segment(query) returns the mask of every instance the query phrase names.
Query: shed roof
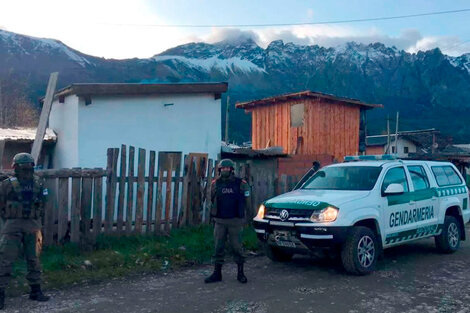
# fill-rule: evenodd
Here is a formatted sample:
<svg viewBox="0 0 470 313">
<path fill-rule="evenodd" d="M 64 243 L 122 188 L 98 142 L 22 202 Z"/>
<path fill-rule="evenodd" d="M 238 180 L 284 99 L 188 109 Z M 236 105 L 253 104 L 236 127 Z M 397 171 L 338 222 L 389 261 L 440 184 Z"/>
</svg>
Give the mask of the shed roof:
<svg viewBox="0 0 470 313">
<path fill-rule="evenodd" d="M 0 140 L 6 141 L 25 142 L 31 142 L 35 140 L 36 132 L 36 128 L 28 128 L 21 127 L 17 128 L 0 128 Z M 45 134 L 44 141 L 49 142 L 57 142 L 57 136 L 53 130 L 48 128 Z"/>
<path fill-rule="evenodd" d="M 226 92 L 228 88 L 228 83 L 224 82 L 212 82 L 210 83 L 166 83 L 154 84 L 132 83 L 76 83 L 59 90 L 55 93 L 55 97 L 63 97 L 74 94 L 78 96 L 109 95 L 142 95 L 165 94 L 181 94 L 204 93 L 220 94 Z"/>
<path fill-rule="evenodd" d="M 328 94 L 307 90 L 301 92 L 284 94 L 276 96 L 245 102 L 241 102 L 236 104 L 237 108 L 247 109 L 251 109 L 257 106 L 266 105 L 285 102 L 290 100 L 307 99 L 323 99 L 328 101 L 339 102 L 346 104 L 354 105 L 358 105 L 366 109 L 378 108 L 382 108 L 384 106 L 380 104 L 368 104 L 355 99 L 340 97 Z"/>
</svg>

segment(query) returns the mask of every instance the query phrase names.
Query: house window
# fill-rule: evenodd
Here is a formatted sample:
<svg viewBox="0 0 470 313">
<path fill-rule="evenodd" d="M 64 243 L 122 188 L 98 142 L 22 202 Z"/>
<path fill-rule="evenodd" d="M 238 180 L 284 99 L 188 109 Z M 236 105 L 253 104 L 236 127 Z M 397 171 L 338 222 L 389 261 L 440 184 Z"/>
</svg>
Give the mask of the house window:
<svg viewBox="0 0 470 313">
<path fill-rule="evenodd" d="M 409 147 L 404 146 L 406 147 L 404 147 L 404 152 L 405 154 L 409 153 Z"/>
<path fill-rule="evenodd" d="M 299 127 L 303 126 L 304 120 L 304 104 L 302 103 L 298 104 L 295 104 L 291 105 L 290 110 L 291 115 L 291 127 Z"/>
</svg>

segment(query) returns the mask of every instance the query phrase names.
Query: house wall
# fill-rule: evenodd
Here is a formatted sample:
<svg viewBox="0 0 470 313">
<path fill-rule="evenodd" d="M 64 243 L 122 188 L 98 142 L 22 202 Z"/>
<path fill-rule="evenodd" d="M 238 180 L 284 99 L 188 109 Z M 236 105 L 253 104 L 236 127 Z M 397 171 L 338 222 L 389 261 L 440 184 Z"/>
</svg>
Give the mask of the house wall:
<svg viewBox="0 0 470 313">
<path fill-rule="evenodd" d="M 398 137 L 398 141 L 397 148 L 398 153 L 394 152 L 396 153 L 398 157 L 407 157 L 409 152 L 410 153 L 416 153 L 417 149 L 416 145 L 412 142 L 408 140 Z M 389 150 L 389 153 L 393 154 L 392 150 L 394 146 L 395 148 L 395 144 L 394 140 L 390 143 L 391 147 Z M 408 147 L 408 153 L 404 153 L 404 147 Z M 387 145 L 385 145 L 383 151 L 387 151 Z"/>
<path fill-rule="evenodd" d="M 369 155 L 379 155 L 384 154 L 384 147 L 382 146 L 367 146 L 366 149 L 366 154 Z"/>
<path fill-rule="evenodd" d="M 83 99 L 72 96 L 66 97 L 64 105 L 54 101 L 50 119 L 50 127 L 56 131 L 58 138 L 56 149 L 54 167 L 106 167 L 106 148 L 119 147 L 124 144 L 156 151 L 182 151 L 183 153 L 198 152 L 209 153 L 210 158 L 216 158 L 220 151 L 221 135 L 221 99 L 215 100 L 213 94 L 202 94 L 199 95 L 123 96 L 92 97 L 92 103 L 86 106 Z M 164 106 L 170 103 L 174 105 Z"/>
<path fill-rule="evenodd" d="M 66 97 L 64 103 L 59 103 L 58 99 L 53 102 L 49 119 L 49 128 L 53 129 L 57 135 L 58 140 L 54 150 L 53 163 L 53 168 L 70 168 L 79 166 L 78 155 L 78 106 L 79 98 L 74 95 L 72 96 Z"/>
<path fill-rule="evenodd" d="M 285 153 L 305 155 L 331 155 L 339 161 L 346 155 L 355 155 L 358 151 L 359 142 L 360 108 L 356 106 L 332 102 L 326 102 L 320 99 L 316 100 L 306 99 L 305 100 L 289 101 L 281 103 L 255 107 L 252 111 L 252 140 L 254 149 L 261 149 L 270 146 L 282 146 Z M 291 105 L 304 103 L 304 118 L 303 125 L 298 127 L 291 127 Z"/>
</svg>

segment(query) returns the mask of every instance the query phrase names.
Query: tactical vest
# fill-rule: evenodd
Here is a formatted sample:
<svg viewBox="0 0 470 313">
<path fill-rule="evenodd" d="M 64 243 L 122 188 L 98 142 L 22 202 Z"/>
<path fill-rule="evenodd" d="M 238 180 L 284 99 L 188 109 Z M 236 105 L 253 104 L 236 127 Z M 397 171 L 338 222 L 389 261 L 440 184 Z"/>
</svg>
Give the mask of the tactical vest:
<svg viewBox="0 0 470 313">
<path fill-rule="evenodd" d="M 215 217 L 228 219 L 233 218 L 244 218 L 245 214 L 244 200 L 244 196 L 241 189 L 241 185 L 242 179 L 234 177 L 236 178 L 229 180 L 225 180 L 217 179 L 216 184 L 216 192 L 217 212 Z"/>
<path fill-rule="evenodd" d="M 16 177 L 9 178 L 6 182 L 10 184 L 13 192 L 6 195 L 6 202 L 4 211 L 2 217 L 6 219 L 17 219 L 21 218 L 26 219 L 39 219 L 43 214 L 44 203 L 42 195 L 43 190 L 39 178 L 34 176 L 32 195 L 31 201 L 23 198 L 23 188 Z"/>
</svg>

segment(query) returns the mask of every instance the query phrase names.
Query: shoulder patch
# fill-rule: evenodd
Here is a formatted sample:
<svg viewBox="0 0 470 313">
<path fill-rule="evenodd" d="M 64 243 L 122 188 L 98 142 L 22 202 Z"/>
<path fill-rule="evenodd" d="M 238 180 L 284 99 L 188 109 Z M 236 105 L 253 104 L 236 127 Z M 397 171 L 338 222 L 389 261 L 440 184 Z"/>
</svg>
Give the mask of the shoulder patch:
<svg viewBox="0 0 470 313">
<path fill-rule="evenodd" d="M 45 196 L 49 195 L 48 194 L 48 189 L 46 188 L 44 188 L 42 194 Z"/>
</svg>

